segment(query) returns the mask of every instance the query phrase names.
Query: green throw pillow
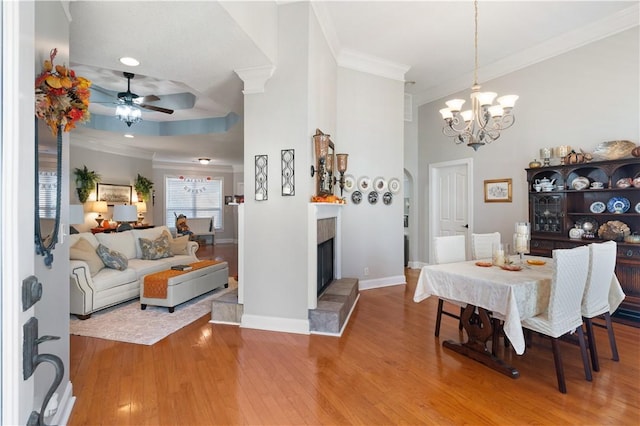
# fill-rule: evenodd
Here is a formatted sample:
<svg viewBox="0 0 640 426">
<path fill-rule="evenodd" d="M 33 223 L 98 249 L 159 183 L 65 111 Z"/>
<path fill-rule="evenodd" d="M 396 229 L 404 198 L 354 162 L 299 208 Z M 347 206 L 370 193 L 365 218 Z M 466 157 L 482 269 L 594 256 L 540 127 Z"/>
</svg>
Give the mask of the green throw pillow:
<svg viewBox="0 0 640 426">
<path fill-rule="evenodd" d="M 143 238 L 139 238 L 139 243 L 141 248 L 142 254 L 142 259 L 149 260 L 155 260 L 170 257 L 174 256 L 173 255 L 169 241 L 168 237 L 165 235 L 161 235 L 160 237 L 154 240 L 151 240 Z"/>
<path fill-rule="evenodd" d="M 123 271 L 127 269 L 128 265 L 128 259 L 122 254 L 114 250 L 110 250 L 109 248 L 102 244 L 100 244 L 96 251 L 98 255 L 102 260 L 106 267 Z"/>
</svg>

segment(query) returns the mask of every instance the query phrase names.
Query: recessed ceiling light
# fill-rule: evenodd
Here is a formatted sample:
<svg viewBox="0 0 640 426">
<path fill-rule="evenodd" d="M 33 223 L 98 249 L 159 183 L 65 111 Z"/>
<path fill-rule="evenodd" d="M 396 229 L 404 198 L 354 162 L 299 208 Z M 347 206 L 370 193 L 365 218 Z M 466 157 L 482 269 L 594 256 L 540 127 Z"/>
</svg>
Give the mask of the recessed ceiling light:
<svg viewBox="0 0 640 426">
<path fill-rule="evenodd" d="M 211 160 L 210 158 L 199 158 L 198 160 L 200 164 L 205 165 L 209 164 Z"/>
<path fill-rule="evenodd" d="M 138 60 L 132 57 L 122 57 L 121 59 L 120 57 L 120 62 L 125 65 L 130 66 L 137 66 L 141 63 Z"/>
<path fill-rule="evenodd" d="M 124 137 L 127 138 L 134 138 L 134 135 L 130 134 L 124 134 Z"/>
</svg>

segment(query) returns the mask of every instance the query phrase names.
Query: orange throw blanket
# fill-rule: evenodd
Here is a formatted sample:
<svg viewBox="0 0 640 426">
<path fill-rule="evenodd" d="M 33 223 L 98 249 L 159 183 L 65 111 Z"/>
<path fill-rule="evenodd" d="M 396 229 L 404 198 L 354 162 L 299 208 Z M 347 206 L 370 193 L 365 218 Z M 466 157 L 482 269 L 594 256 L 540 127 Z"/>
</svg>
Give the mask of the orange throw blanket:
<svg viewBox="0 0 640 426">
<path fill-rule="evenodd" d="M 208 260 L 195 262 L 190 264 L 193 269 L 185 271 L 174 270 L 170 269 L 147 275 L 144 278 L 144 287 L 143 296 L 147 298 L 154 298 L 165 299 L 167 298 L 168 284 L 168 280 L 172 277 L 180 275 L 199 269 L 220 263 L 222 261 Z"/>
</svg>

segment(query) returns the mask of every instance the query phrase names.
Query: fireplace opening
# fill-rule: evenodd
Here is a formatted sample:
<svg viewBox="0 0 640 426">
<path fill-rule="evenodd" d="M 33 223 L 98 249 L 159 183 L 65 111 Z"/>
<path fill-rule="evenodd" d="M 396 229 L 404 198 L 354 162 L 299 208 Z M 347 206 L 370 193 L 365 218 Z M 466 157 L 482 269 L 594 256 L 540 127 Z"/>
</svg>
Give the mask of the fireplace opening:
<svg viewBox="0 0 640 426">
<path fill-rule="evenodd" d="M 317 245 L 317 292 L 318 296 L 327 288 L 334 278 L 334 267 L 333 263 L 334 259 L 334 239 L 331 238 Z"/>
</svg>

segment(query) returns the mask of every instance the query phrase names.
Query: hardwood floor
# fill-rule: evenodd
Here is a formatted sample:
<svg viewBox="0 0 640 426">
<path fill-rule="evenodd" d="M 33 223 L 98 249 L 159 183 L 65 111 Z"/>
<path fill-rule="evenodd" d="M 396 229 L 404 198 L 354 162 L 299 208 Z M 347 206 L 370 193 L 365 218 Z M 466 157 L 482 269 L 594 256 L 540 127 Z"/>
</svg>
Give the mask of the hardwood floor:
<svg viewBox="0 0 640 426">
<path fill-rule="evenodd" d="M 521 357 L 501 347 L 499 353 L 520 370 L 521 377 L 514 380 L 441 347 L 443 339 L 460 339 L 456 321 L 444 319 L 439 340 L 433 336 L 437 299 L 431 298 L 417 304 L 412 300 L 419 271 L 406 269 L 408 285 L 363 291 L 342 338 L 279 333 L 210 324 L 207 315 L 152 346 L 146 346 L 75 336 L 71 336 L 71 379 L 77 398 L 69 425 L 98 425 L 341 424 L 595 424 L 638 425 L 640 409 L 640 329 L 614 323 L 621 362 L 611 361 L 606 331 L 597 328 L 601 369 L 590 382 L 585 381 L 578 347 L 561 342 L 568 392 L 564 395 L 558 392 L 550 342 L 542 338 L 534 338 L 532 347 Z"/>
</svg>

